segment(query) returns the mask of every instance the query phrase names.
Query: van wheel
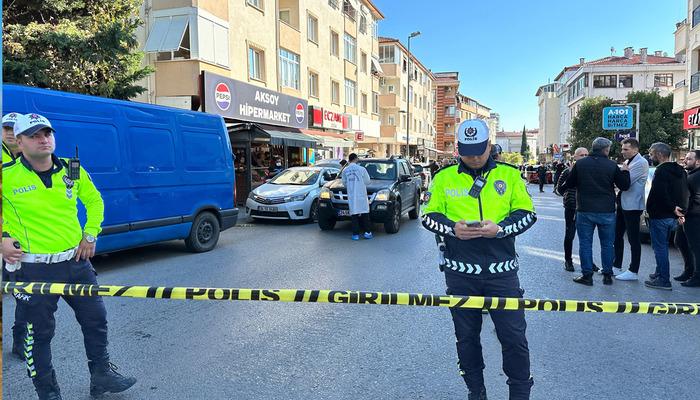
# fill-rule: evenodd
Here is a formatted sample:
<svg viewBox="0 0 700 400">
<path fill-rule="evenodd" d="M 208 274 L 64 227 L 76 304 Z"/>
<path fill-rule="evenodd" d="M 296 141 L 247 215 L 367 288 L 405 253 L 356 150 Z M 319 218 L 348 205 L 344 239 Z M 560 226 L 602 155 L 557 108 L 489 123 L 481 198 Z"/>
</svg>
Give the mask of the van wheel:
<svg viewBox="0 0 700 400">
<path fill-rule="evenodd" d="M 394 204 L 394 213 L 389 221 L 384 223 L 385 232 L 391 234 L 398 233 L 400 226 L 400 222 L 402 213 L 401 212 L 401 204 L 400 199 Z"/>
<path fill-rule="evenodd" d="M 420 202 L 420 192 L 417 192 L 415 195 L 414 207 L 416 207 L 408 213 L 409 218 L 413 220 L 417 219 L 419 218 Z"/>
<path fill-rule="evenodd" d="M 186 247 L 189 251 L 197 253 L 210 251 L 215 247 L 218 241 L 220 233 L 220 225 L 217 217 L 212 212 L 202 212 L 195 217 L 189 236 L 185 240 Z"/>
</svg>

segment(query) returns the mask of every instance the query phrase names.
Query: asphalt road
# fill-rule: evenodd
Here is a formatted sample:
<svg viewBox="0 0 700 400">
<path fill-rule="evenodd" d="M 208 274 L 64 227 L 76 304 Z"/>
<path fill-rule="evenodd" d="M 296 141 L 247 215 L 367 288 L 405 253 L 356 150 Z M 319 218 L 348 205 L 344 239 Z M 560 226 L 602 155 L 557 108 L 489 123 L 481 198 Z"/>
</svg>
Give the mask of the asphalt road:
<svg viewBox="0 0 700 400">
<path fill-rule="evenodd" d="M 457 371 L 452 321 L 447 309 L 410 307 L 252 302 L 217 302 L 107 298 L 112 361 L 120 367 L 120 372 L 138 377 L 138 383 L 127 392 L 106 399 L 365 399 L 465 399 L 467 390 Z M 437 268 L 434 238 L 415 221 L 404 217 L 400 233 L 388 236 L 378 225 L 375 240 L 350 241 L 349 223 L 339 224 L 333 232 L 322 232 L 314 224 L 261 223 L 234 228 L 224 233 L 216 250 L 198 255 L 188 254 L 180 241 L 95 258 L 100 283 L 175 286 L 337 289 L 444 293 L 444 280 Z M 538 312 L 527 313 L 534 385 L 532 399 L 697 399 L 699 317 Z M 618 282 L 604 287 L 598 274 L 593 288 L 574 284 L 571 279 L 575 274 L 562 270 L 564 222 L 560 199 L 551 194 L 551 184 L 543 195 L 531 184 L 539 220 L 532 229 L 517 239 L 521 282 L 529 298 L 635 301 L 700 301 L 700 290 L 675 285 L 671 292 L 646 289 L 641 282 Z M 57 315 L 57 331 L 53 343 L 54 362 L 64 399 L 88 399 L 88 374 L 80 330 L 69 307 L 61 301 Z M 9 354 L 10 327 L 15 303 L 6 297 L 4 303 L 3 391 L 6 399 L 32 399 L 36 396 L 22 364 Z M 506 379 L 501 369 L 500 347 L 492 324 L 487 317 L 482 334 L 486 365 L 485 375 L 490 399 L 507 399 Z M 647 244 L 643 246 L 641 275 L 653 272 L 653 252 Z M 678 251 L 670 250 L 673 274 L 683 269 Z"/>
</svg>

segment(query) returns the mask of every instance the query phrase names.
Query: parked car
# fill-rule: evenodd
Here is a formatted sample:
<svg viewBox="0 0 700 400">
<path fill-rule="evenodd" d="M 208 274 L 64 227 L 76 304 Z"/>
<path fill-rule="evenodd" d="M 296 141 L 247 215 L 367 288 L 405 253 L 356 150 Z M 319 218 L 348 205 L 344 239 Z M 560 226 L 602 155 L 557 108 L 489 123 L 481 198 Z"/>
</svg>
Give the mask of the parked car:
<svg viewBox="0 0 700 400">
<path fill-rule="evenodd" d="M 370 220 L 375 223 L 383 223 L 386 233 L 395 233 L 399 231 L 401 217 L 407 213 L 411 219 L 418 219 L 421 185 L 420 177 L 412 175 L 410 164 L 406 160 L 398 158 L 369 158 L 359 160 L 358 164 L 366 168 L 370 176 L 371 181 L 367 187 L 368 197 L 370 204 Z M 318 226 L 323 230 L 333 230 L 337 221 L 350 219 L 347 192 L 341 178 L 337 178 L 325 184 L 320 193 Z"/>
<path fill-rule="evenodd" d="M 235 178 L 231 145 L 223 118 L 217 115 L 141 103 L 14 85 L 3 85 L 3 112 L 39 113 L 49 119 L 56 131 L 57 143 L 55 154 L 61 157 L 74 157 L 78 146 L 80 160 L 101 194 L 105 205 L 104 219 L 96 247 L 97 253 L 106 253 L 166 241 L 184 239 L 187 248 L 195 253 L 212 250 L 217 244 L 220 232 L 235 225 L 239 210 L 234 207 Z M 79 206 L 79 219 L 82 225 L 86 220 L 84 208 Z"/>
<path fill-rule="evenodd" d="M 338 169 L 341 169 L 342 165 L 341 166 L 340 162 L 342 159 L 323 159 L 325 160 L 320 160 L 314 164 L 314 166 L 319 167 L 330 167 Z"/>
<path fill-rule="evenodd" d="M 293 167 L 280 172 L 268 182 L 251 191 L 246 202 L 246 210 L 253 219 L 277 219 L 300 220 L 305 219 L 316 221 L 318 214 L 318 199 L 321 186 L 327 182 L 325 178 L 337 173 L 339 169 L 332 167 Z"/>
</svg>

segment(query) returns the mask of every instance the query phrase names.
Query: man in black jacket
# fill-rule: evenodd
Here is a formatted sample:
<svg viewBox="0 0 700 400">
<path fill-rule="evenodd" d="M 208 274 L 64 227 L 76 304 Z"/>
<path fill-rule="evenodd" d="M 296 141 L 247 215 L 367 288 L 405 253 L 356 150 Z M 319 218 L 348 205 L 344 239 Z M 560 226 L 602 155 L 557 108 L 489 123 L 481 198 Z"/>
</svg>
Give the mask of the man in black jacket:
<svg viewBox="0 0 700 400">
<path fill-rule="evenodd" d="M 650 280 L 645 281 L 645 286 L 658 289 L 671 290 L 669 256 L 668 251 L 670 234 L 677 226 L 677 217 L 675 213 L 676 208 L 687 209 L 688 199 L 687 177 L 683 167 L 676 163 L 669 161 L 671 154 L 671 147 L 664 143 L 653 143 L 649 152 L 656 168 L 646 206 L 649 217 L 649 229 L 656 261 L 656 272 L 650 275 Z"/>
<path fill-rule="evenodd" d="M 690 257 L 693 261 L 694 265 L 694 269 L 691 278 L 681 283 L 682 286 L 691 287 L 700 287 L 700 150 L 693 150 L 688 153 L 685 158 L 685 167 L 688 172 L 688 178 L 689 200 L 688 209 L 684 211 L 678 207 L 676 209 L 676 215 L 680 217 L 680 220 L 683 224 L 689 249 Z"/>
<path fill-rule="evenodd" d="M 539 190 L 540 192 L 544 192 L 543 187 L 544 189 L 544 185 L 546 182 L 546 177 L 547 169 L 544 164 L 545 163 L 543 163 L 538 166 L 536 171 L 537 171 L 539 182 Z"/>
<path fill-rule="evenodd" d="M 579 254 L 581 262 L 582 275 L 573 280 L 577 283 L 592 286 L 593 262 L 592 249 L 594 228 L 598 228 L 601 247 L 601 257 L 603 266 L 603 284 L 612 285 L 614 251 L 613 246 L 615 231 L 615 186 L 621 190 L 627 190 L 630 186 L 630 176 L 626 166 L 619 168 L 615 162 L 607 158 L 612 142 L 606 138 L 598 137 L 593 141 L 591 154 L 577 162 L 573 167 L 566 181 L 560 185 L 560 192 L 573 188 L 577 188 L 576 199 L 577 203 L 576 222 L 576 227 L 579 238 Z"/>
</svg>

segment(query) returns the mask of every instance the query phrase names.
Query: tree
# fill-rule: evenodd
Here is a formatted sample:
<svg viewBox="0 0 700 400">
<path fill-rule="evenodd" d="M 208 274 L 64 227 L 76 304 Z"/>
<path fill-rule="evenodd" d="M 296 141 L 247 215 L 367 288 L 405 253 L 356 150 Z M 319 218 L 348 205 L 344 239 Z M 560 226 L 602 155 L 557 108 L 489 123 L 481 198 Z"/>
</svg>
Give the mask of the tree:
<svg viewBox="0 0 700 400">
<path fill-rule="evenodd" d="M 139 51 L 134 31 L 142 23 L 138 16 L 141 0 L 47 0 L 43 1 L 25 0 L 16 0 L 3 2 L 3 65 L 4 81 L 8 82 L 107 97 L 128 99 L 147 90 L 138 85 L 138 81 L 148 76 L 154 70 L 149 66 L 142 66 L 143 53 Z"/>
<path fill-rule="evenodd" d="M 527 143 L 527 142 L 526 128 L 524 124 L 523 128 L 521 142 L 521 147 L 520 154 L 522 155 L 525 160 L 529 159 L 529 147 Z"/>
<path fill-rule="evenodd" d="M 505 152 L 501 154 L 501 160 L 504 162 L 514 165 L 518 166 L 522 164 L 523 164 L 523 157 L 520 153 L 516 152 Z"/>
<path fill-rule="evenodd" d="M 674 148 L 679 148 L 687 136 L 686 132 L 682 128 L 682 115 L 676 115 L 672 114 L 673 100 L 672 95 L 662 96 L 656 91 L 645 92 L 639 91 L 629 93 L 627 97 L 627 103 L 640 103 L 640 151 L 643 155 L 653 142 L 664 142 Z M 611 149 L 611 157 L 615 157 L 619 153 L 620 145 L 615 139 L 615 131 L 606 131 L 602 129 L 603 108 L 612 105 L 612 99 L 600 97 L 585 99 L 576 115 L 572 121 L 572 128 L 570 140 L 573 148 L 582 147 L 590 148 L 592 141 L 597 137 L 605 137 L 613 141 L 613 145 Z"/>
</svg>

